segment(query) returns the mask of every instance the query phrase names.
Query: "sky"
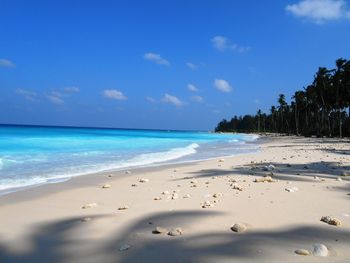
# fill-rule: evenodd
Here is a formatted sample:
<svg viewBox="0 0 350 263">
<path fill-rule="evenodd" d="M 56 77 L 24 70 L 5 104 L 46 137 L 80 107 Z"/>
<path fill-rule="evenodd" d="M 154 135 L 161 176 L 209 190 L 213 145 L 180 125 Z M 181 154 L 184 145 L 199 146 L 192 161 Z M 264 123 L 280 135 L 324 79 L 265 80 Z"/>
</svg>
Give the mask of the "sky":
<svg viewBox="0 0 350 263">
<path fill-rule="evenodd" d="M 0 123 L 46 125 L 191 130 L 213 130 L 218 122 L 224 118 L 229 119 L 234 115 L 253 114 L 259 109 L 267 111 L 276 103 L 278 94 L 283 93 L 289 99 L 297 89 L 301 89 L 312 81 L 314 74 L 319 66 L 333 67 L 335 60 L 341 57 L 350 59 L 350 2 L 343 0 L 286 0 L 272 1 L 250 0 L 211 0 L 135 1 L 131 0 L 69 1 L 65 0 L 37 1 L 0 0 Z"/>
</svg>

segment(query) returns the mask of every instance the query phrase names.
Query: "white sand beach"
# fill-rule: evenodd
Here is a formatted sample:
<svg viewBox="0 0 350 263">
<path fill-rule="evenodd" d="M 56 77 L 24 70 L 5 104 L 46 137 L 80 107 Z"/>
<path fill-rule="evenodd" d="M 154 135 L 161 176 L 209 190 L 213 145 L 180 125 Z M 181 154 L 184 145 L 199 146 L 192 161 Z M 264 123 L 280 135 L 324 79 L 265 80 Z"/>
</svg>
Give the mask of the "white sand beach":
<svg viewBox="0 0 350 263">
<path fill-rule="evenodd" d="M 350 145 L 348 140 L 292 137 L 270 137 L 261 144 L 259 152 L 222 159 L 138 169 L 125 172 L 106 173 L 77 177 L 66 182 L 41 186 L 0 196 L 0 262 L 97 262 L 101 263 L 118 262 L 344 262 L 350 262 L 350 175 Z M 319 243 L 327 247 L 326 257 L 317 256 L 313 246 Z M 299 249 L 306 250 L 311 254 L 306 256 L 294 253 Z M 335 220 L 328 223 L 320 221 L 323 215 Z M 242 232 L 235 232 L 231 228 L 235 223 Z M 271 182 L 258 182 L 263 180 Z"/>
</svg>

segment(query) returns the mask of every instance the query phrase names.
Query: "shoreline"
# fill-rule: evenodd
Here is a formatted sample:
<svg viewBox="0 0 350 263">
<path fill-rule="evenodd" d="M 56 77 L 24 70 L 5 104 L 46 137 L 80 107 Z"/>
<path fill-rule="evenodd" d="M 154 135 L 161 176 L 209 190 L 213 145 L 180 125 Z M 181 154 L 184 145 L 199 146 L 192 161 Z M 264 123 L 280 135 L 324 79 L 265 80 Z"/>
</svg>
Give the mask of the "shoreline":
<svg viewBox="0 0 350 263">
<path fill-rule="evenodd" d="M 138 165 L 120 168 L 112 169 L 96 172 L 90 172 L 77 175 L 69 176 L 59 179 L 54 178 L 50 180 L 50 179 L 46 182 L 11 188 L 0 190 L 0 197 L 6 195 L 17 192 L 22 191 L 28 190 L 33 188 L 42 187 L 46 185 L 57 184 L 64 183 L 78 177 L 87 176 L 98 176 L 101 174 L 103 175 L 111 173 L 122 173 L 129 170 L 131 171 L 135 170 L 144 169 L 149 169 L 167 166 L 187 164 L 196 163 L 204 161 L 208 161 L 223 158 L 228 158 L 240 155 L 251 154 L 250 153 L 237 153 L 230 155 L 224 155 L 202 159 L 185 160 L 181 160 L 187 157 L 182 155 L 182 157 L 173 159 L 173 160 L 161 162 L 156 162 L 144 165 Z M 256 138 L 251 141 L 247 141 L 243 143 L 250 145 L 252 144 L 258 146 L 269 139 L 262 136 L 255 134 Z M 252 153 L 258 152 L 259 148 L 252 150 Z"/>
<path fill-rule="evenodd" d="M 0 196 L 1 217 L 0 222 L 0 260 L 6 262 L 38 262 L 42 261 L 65 262 L 150 262 L 166 260 L 170 262 L 240 262 L 280 262 L 281 258 L 288 262 L 319 262 L 321 258 L 314 256 L 305 257 L 294 254 L 295 249 L 311 249 L 314 243 L 324 243 L 330 251 L 324 262 L 346 262 L 350 255 L 350 212 L 348 203 L 350 191 L 350 177 L 342 177 L 341 181 L 336 180 L 343 171 L 350 171 L 350 148 L 348 140 L 290 137 L 268 137 L 267 141 L 258 143 L 262 151 L 229 157 L 224 160 L 220 157 L 198 162 L 159 165 L 152 167 L 130 169 L 131 173 L 126 175 L 124 171 L 101 173 L 76 177 L 64 182 L 44 185 Z M 173 237 L 151 233 L 157 225 L 166 228 L 181 227 L 184 232 L 181 236 Z M 329 215 L 342 221 L 341 227 L 330 226 L 320 221 L 320 217 Z M 229 228 L 238 221 L 248 226 L 247 232 L 238 235 Z M 262 178 L 272 172 L 275 183 L 254 183 L 256 179 Z M 263 171 L 269 164 L 275 165 L 274 171 Z M 233 183 L 242 186 L 242 191 L 233 188 Z M 289 192 L 284 189 L 298 187 L 296 192 Z M 85 205 L 94 203 L 95 207 L 81 209 Z M 130 245 L 126 251 L 118 251 L 124 245 Z M 124 206 L 129 206 L 127 210 L 117 210 Z M 111 188 L 103 189 L 104 184 L 109 184 Z M 202 208 L 208 200 L 210 206 Z M 150 180 L 141 183 L 142 178 Z M 170 193 L 162 195 L 165 190 Z M 212 196 L 217 193 L 218 199 Z"/>
</svg>

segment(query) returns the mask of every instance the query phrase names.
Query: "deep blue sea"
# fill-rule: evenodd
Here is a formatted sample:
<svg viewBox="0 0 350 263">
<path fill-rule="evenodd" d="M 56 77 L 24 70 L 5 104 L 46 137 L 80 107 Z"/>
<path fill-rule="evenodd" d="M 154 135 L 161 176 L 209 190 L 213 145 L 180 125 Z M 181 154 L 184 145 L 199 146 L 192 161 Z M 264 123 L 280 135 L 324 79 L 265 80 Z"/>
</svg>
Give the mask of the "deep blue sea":
<svg viewBox="0 0 350 263">
<path fill-rule="evenodd" d="M 0 194 L 9 192 L 35 185 L 62 181 L 75 176 L 105 171 L 119 170 L 133 167 L 150 166 L 163 163 L 173 163 L 207 159 L 222 156 L 228 156 L 255 151 L 257 150 L 257 145 L 249 142 L 256 140 L 257 136 L 238 134 L 219 134 L 203 132 L 147 130 L 87 128 L 25 126 L 0 125 Z"/>
</svg>

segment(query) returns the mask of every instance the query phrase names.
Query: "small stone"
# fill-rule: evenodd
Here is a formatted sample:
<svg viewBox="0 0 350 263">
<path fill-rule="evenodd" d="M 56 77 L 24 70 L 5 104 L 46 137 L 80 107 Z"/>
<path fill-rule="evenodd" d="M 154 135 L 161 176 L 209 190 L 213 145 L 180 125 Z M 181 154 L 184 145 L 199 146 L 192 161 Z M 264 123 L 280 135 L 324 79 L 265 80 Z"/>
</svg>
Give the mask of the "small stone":
<svg viewBox="0 0 350 263">
<path fill-rule="evenodd" d="M 157 234 L 164 234 L 168 232 L 168 230 L 164 228 L 157 226 L 152 232 L 152 233 Z"/>
<path fill-rule="evenodd" d="M 166 190 L 167 191 L 163 191 L 162 194 L 163 195 L 168 195 L 170 192 Z"/>
<path fill-rule="evenodd" d="M 178 236 L 183 234 L 183 230 L 180 228 L 176 228 L 174 229 L 173 229 L 170 231 L 168 233 L 169 236 Z"/>
<path fill-rule="evenodd" d="M 214 193 L 213 196 L 214 198 L 218 198 L 222 196 L 222 193 Z"/>
<path fill-rule="evenodd" d="M 129 206 L 128 205 L 124 205 L 120 207 L 119 206 L 118 210 L 125 210 L 129 209 Z"/>
<path fill-rule="evenodd" d="M 232 184 L 231 185 L 232 189 L 236 190 L 243 191 L 243 187 L 235 183 L 234 183 Z"/>
<path fill-rule="evenodd" d="M 336 181 L 343 181 L 342 178 L 338 177 L 337 176 Z"/>
<path fill-rule="evenodd" d="M 289 192 L 293 192 L 291 193 L 296 192 L 299 190 L 297 187 L 296 187 L 292 187 L 288 188 L 285 188 L 285 191 Z"/>
<path fill-rule="evenodd" d="M 219 159 L 218 162 L 224 162 L 226 160 L 224 159 Z"/>
<path fill-rule="evenodd" d="M 213 203 L 212 205 L 211 202 L 207 200 L 208 201 L 206 201 L 202 204 L 202 208 L 206 208 L 213 207 Z"/>
<path fill-rule="evenodd" d="M 193 180 L 189 182 L 192 184 L 196 184 L 197 182 L 197 180 Z"/>
<path fill-rule="evenodd" d="M 192 184 L 191 186 L 192 188 L 196 188 L 198 186 L 196 184 Z"/>
<path fill-rule="evenodd" d="M 177 172 L 177 169 L 174 169 L 173 172 Z"/>
<path fill-rule="evenodd" d="M 133 184 L 130 186 L 135 187 L 137 186 L 137 184 Z"/>
<path fill-rule="evenodd" d="M 155 197 L 154 200 L 161 200 L 161 197 Z"/>
<path fill-rule="evenodd" d="M 88 204 L 87 204 L 83 206 L 82 205 L 82 209 L 86 209 L 96 207 L 97 205 L 97 203 L 90 203 Z"/>
<path fill-rule="evenodd" d="M 177 193 L 173 193 L 171 199 L 173 200 L 178 199 L 178 194 Z"/>
<path fill-rule="evenodd" d="M 143 178 L 142 178 L 138 181 L 141 183 L 145 183 L 149 182 L 149 179 Z"/>
<path fill-rule="evenodd" d="M 91 221 L 91 218 L 89 217 L 84 217 L 86 218 L 82 218 L 81 221 L 82 222 L 87 222 Z"/>
<path fill-rule="evenodd" d="M 313 250 L 312 254 L 315 256 L 323 257 L 327 257 L 328 255 L 328 248 L 323 244 L 317 243 L 319 244 L 314 244 L 313 246 Z"/>
<path fill-rule="evenodd" d="M 101 187 L 104 189 L 106 189 L 111 188 L 111 184 L 106 184 Z"/>
<path fill-rule="evenodd" d="M 235 223 L 231 228 L 232 231 L 238 233 L 242 233 L 246 231 L 247 229 L 246 225 L 245 225 L 241 223 Z"/>
<path fill-rule="evenodd" d="M 341 225 L 341 221 L 339 219 L 333 218 L 329 216 L 322 216 L 320 220 L 321 221 L 326 223 L 330 225 L 339 226 Z"/>
<path fill-rule="evenodd" d="M 304 249 L 298 249 L 294 251 L 296 252 L 295 253 L 299 255 L 307 256 L 311 254 L 310 253 L 308 250 Z"/>
<path fill-rule="evenodd" d="M 122 245 L 119 249 L 119 251 L 125 251 L 131 248 L 131 246 L 127 244 Z"/>
</svg>

